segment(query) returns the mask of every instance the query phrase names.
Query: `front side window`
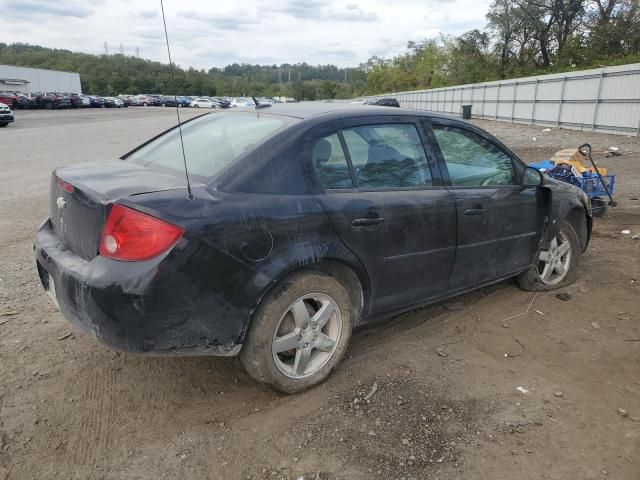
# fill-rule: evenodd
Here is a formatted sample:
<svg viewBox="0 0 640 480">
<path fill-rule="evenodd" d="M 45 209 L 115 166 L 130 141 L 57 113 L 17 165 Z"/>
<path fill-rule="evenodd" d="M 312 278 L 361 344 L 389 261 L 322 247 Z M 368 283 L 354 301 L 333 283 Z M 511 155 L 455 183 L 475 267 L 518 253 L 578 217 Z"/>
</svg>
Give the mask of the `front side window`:
<svg viewBox="0 0 640 480">
<path fill-rule="evenodd" d="M 185 153 L 189 174 L 198 177 L 203 181 L 208 181 L 214 176 L 291 123 L 293 121 L 285 117 L 246 113 L 209 114 L 184 124 L 182 130 Z M 168 170 L 183 175 L 184 167 L 179 132 L 177 127 L 124 158 L 125 159 L 152 169 Z"/>
<path fill-rule="evenodd" d="M 431 175 L 422 143 L 416 127 L 412 124 L 382 124 L 357 127 L 343 130 L 342 132 L 353 166 L 358 188 L 365 189 L 383 189 L 424 187 L 432 185 Z"/>
<path fill-rule="evenodd" d="M 481 186 L 514 185 L 516 182 L 511 158 L 496 146 L 475 133 L 471 131 L 455 127 L 439 125 L 433 125 L 433 130 L 439 147 L 447 167 L 451 181 L 453 186 Z"/>
</svg>

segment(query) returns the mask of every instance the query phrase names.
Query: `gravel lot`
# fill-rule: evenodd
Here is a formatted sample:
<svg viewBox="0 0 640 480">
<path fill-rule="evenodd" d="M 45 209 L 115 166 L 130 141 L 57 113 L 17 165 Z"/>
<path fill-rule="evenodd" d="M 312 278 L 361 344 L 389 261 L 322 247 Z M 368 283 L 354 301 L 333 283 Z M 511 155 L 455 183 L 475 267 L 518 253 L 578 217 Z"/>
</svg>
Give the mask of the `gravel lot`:
<svg viewBox="0 0 640 480">
<path fill-rule="evenodd" d="M 618 146 L 624 155 L 600 162 L 618 174 L 619 206 L 596 223 L 592 245 L 583 260 L 578 282 L 567 290 L 572 299 L 563 302 L 553 295 L 523 293 L 510 281 L 355 332 L 347 360 L 328 382 L 315 390 L 293 397 L 283 397 L 249 379 L 235 358 L 143 358 L 112 352 L 75 331 L 50 304 L 39 285 L 32 256 L 32 238 L 39 223 L 46 217 L 49 174 L 53 167 L 87 160 L 115 158 L 175 122 L 173 109 L 131 108 L 122 110 L 17 111 L 16 123 L 0 131 L 0 244 L 4 245 L 0 264 L 0 479 L 293 479 L 298 477 L 325 479 L 614 479 L 637 480 L 640 476 L 640 241 L 620 233 L 624 228 L 640 234 L 640 141 L 636 138 L 562 130 L 478 121 L 528 161 L 546 158 L 557 149 L 591 141 L 597 156 L 609 146 Z M 366 401 L 375 382 L 378 390 Z M 184 118 L 198 113 L 184 109 Z M 528 314 L 505 320 L 528 309 Z"/>
</svg>

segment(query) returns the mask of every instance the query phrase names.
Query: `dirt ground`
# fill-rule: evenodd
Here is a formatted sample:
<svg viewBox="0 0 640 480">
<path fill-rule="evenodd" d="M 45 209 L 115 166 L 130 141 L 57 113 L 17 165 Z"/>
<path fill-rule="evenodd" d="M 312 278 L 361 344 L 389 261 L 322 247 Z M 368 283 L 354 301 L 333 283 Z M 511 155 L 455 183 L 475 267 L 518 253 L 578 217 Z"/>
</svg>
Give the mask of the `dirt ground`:
<svg viewBox="0 0 640 480">
<path fill-rule="evenodd" d="M 521 479 L 640 479 L 640 242 L 631 236 L 640 233 L 640 139 L 554 129 L 478 121 L 528 161 L 546 158 L 557 149 L 591 141 L 597 153 L 616 145 L 624 155 L 600 162 L 618 174 L 619 206 L 595 222 L 593 241 L 581 264 L 579 280 L 565 291 L 572 297 L 563 302 L 552 293 L 536 295 L 520 291 L 511 281 L 356 331 L 346 361 L 325 384 L 309 392 L 287 398 L 252 382 L 234 358 L 144 358 L 116 353 L 75 331 L 52 306 L 39 285 L 32 256 L 32 239 L 39 222 L 46 218 L 49 173 L 54 166 L 119 155 L 174 122 L 171 109 L 133 108 L 123 111 L 17 112 L 17 123 L 0 132 L 0 311 L 0 479 L 300 479 Z"/>
</svg>

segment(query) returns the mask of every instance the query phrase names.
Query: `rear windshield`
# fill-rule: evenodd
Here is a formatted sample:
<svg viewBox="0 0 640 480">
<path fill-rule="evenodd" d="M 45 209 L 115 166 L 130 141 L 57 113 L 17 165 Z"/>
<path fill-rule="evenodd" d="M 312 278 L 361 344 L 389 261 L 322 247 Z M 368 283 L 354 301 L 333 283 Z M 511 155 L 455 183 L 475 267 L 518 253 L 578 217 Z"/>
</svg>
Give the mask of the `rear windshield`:
<svg viewBox="0 0 640 480">
<path fill-rule="evenodd" d="M 239 158 L 285 127 L 291 120 L 286 117 L 273 116 L 256 113 L 216 113 L 203 116 L 182 125 L 182 131 L 186 160 L 189 174 L 206 182 L 230 165 Z M 155 140 L 129 155 L 125 159 L 149 168 L 173 172 L 183 175 L 184 167 L 179 134 L 179 130 L 175 128 Z"/>
</svg>

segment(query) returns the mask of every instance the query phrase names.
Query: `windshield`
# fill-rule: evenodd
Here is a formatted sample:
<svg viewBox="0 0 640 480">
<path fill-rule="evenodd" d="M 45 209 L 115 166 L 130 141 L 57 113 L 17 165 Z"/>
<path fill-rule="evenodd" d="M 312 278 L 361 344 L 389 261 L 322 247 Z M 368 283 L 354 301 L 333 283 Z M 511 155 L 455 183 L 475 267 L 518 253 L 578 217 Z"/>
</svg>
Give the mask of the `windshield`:
<svg viewBox="0 0 640 480">
<path fill-rule="evenodd" d="M 244 154 L 248 152 L 281 129 L 292 120 L 282 117 L 250 113 L 245 114 L 233 113 L 219 113 L 206 115 L 181 125 L 186 159 L 189 174 L 198 177 L 200 181 L 208 181 Z M 129 161 L 151 168 L 173 171 L 182 175 L 184 171 L 184 167 L 179 134 L 179 130 L 175 128 L 124 158 Z"/>
</svg>

